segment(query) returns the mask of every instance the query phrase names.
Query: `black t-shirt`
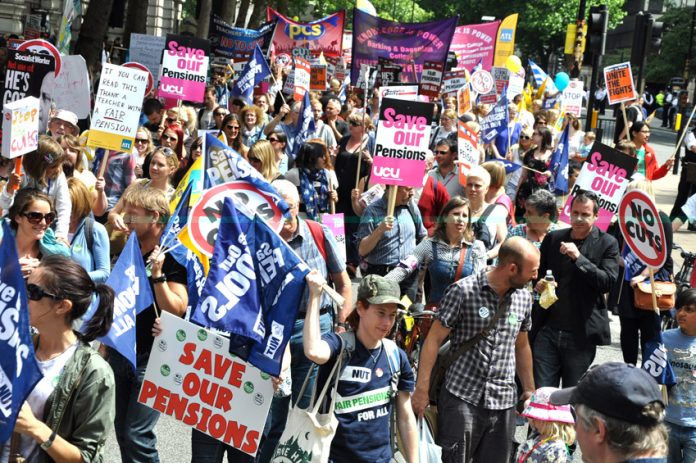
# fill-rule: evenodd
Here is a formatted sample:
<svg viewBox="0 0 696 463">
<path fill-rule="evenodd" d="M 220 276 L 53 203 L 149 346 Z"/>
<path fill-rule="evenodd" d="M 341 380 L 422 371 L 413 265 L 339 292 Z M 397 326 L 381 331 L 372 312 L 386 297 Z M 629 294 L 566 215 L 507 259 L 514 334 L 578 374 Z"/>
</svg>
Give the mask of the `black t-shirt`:
<svg viewBox="0 0 696 463">
<path fill-rule="evenodd" d="M 561 270 L 558 275 L 554 275 L 557 283 L 556 294 L 558 299 L 549 310 L 549 315 L 548 322 L 549 326 L 556 330 L 573 331 L 577 328 L 577 314 L 574 313 L 572 304 L 570 303 L 576 296 L 573 292 L 571 286 L 571 282 L 575 274 L 576 263 L 567 256 L 561 256 Z M 572 241 L 577 247 L 580 250 L 584 241 L 572 239 Z"/>
<path fill-rule="evenodd" d="M 153 344 L 152 327 L 156 318 L 156 314 L 154 304 L 147 308 L 137 315 L 136 322 L 136 354 L 149 353 Z M 166 254 L 164 260 L 162 272 L 166 277 L 168 282 L 174 282 L 187 285 L 187 275 L 186 268 L 181 265 L 173 258 L 171 254 Z M 142 257 L 146 265 L 151 252 Z M 150 286 L 154 298 L 155 296 L 155 290 L 154 286 L 150 281 Z M 160 312 L 162 308 L 158 306 Z"/>
</svg>

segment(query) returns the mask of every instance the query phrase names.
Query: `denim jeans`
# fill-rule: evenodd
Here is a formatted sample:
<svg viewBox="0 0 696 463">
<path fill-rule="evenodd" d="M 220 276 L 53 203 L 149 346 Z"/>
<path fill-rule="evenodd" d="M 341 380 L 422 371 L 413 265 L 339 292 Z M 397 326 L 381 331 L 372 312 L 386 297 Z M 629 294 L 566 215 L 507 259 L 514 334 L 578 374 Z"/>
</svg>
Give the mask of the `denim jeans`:
<svg viewBox="0 0 696 463">
<path fill-rule="evenodd" d="M 114 373 L 116 389 L 116 410 L 114 427 L 121 454 L 121 462 L 126 463 L 159 463 L 159 456 L 156 446 L 157 440 L 154 432 L 154 428 L 160 416 L 159 412 L 137 402 L 137 398 L 140 391 L 150 353 L 138 354 L 136 364 L 140 366 L 134 371 L 129 361 L 115 350 L 110 348 L 108 361 Z"/>
<path fill-rule="evenodd" d="M 561 381 L 564 388 L 577 385 L 581 377 L 588 369 L 594 360 L 596 352 L 596 346 L 591 344 L 582 345 L 578 344 L 573 333 L 569 331 L 556 330 L 548 326 L 543 326 L 535 337 L 533 345 L 533 365 L 536 387 L 560 387 Z"/>
<path fill-rule="evenodd" d="M 668 463 L 689 463 L 696 462 L 696 428 L 682 426 L 671 423 L 667 423 L 669 430 L 669 452 Z"/>
<path fill-rule="evenodd" d="M 308 372 L 313 363 L 305 356 L 303 346 L 303 337 L 304 319 L 297 319 L 295 323 L 292 335 L 290 340 L 291 360 L 292 392 L 292 404 L 298 403 L 298 396 L 303 383 Z M 299 401 L 300 407 L 307 407 L 311 398 L 312 388 L 317 375 L 318 369 L 315 368 L 309 380 L 306 388 L 302 397 Z M 327 313 L 320 316 L 320 329 L 322 335 L 331 332 L 333 325 L 333 321 L 332 314 Z"/>
<path fill-rule="evenodd" d="M 253 457 L 197 430 L 193 429 L 191 434 L 192 456 L 191 463 L 222 463 L 226 453 L 228 463 L 254 463 Z"/>
</svg>

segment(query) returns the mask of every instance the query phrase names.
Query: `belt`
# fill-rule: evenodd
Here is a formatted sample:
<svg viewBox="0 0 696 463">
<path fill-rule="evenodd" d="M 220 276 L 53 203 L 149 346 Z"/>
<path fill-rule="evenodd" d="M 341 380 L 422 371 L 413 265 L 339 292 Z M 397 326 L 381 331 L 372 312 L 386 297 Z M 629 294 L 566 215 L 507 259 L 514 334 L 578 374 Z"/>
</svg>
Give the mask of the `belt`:
<svg viewBox="0 0 696 463">
<path fill-rule="evenodd" d="M 320 316 L 331 312 L 332 311 L 332 307 L 330 306 L 326 306 L 322 308 L 321 307 L 320 312 L 319 311 Z M 306 311 L 299 311 L 296 317 L 296 320 L 303 320 L 306 316 Z"/>
</svg>

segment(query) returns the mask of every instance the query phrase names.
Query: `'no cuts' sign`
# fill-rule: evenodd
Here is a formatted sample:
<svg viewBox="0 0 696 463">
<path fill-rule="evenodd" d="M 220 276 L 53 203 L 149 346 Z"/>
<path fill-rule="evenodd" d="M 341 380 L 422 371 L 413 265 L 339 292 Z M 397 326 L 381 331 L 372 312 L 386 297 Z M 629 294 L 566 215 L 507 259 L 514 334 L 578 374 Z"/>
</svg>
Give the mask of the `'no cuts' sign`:
<svg viewBox="0 0 696 463">
<path fill-rule="evenodd" d="M 651 198 L 645 193 L 639 190 L 632 190 L 625 194 L 620 204 L 618 213 L 620 228 L 626 243 L 637 257 L 646 265 L 655 268 L 661 268 L 665 263 L 667 256 L 665 233 L 658 211 Z"/>
</svg>

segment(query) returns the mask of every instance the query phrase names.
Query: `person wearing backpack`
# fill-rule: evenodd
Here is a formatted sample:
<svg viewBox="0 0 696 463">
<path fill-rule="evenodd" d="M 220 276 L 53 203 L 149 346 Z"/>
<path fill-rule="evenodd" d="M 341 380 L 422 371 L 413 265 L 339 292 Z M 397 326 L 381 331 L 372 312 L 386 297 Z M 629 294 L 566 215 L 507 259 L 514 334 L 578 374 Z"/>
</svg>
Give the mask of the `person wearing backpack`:
<svg viewBox="0 0 696 463">
<path fill-rule="evenodd" d="M 348 317 L 348 322 L 354 330 L 340 335 L 334 333 L 320 334 L 320 322 L 319 311 L 322 285 L 325 281 L 318 272 L 314 271 L 306 278 L 311 292 L 304 325 L 304 354 L 311 360 L 321 366 L 317 385 L 323 384 L 341 354 L 345 364 L 342 368 L 336 391 L 335 415 L 338 421 L 338 428 L 331 444 L 329 460 L 334 463 L 356 463 L 360 462 L 389 463 L 393 455 L 393 436 L 396 430 L 391 419 L 392 411 L 396 411 L 396 423 L 403 445 L 403 455 L 408 463 L 418 463 L 418 440 L 415 416 L 411 407 L 410 395 L 415 385 L 415 375 L 407 359 L 406 353 L 387 337 L 394 326 L 398 307 L 405 308 L 400 300 L 400 291 L 397 283 L 377 275 L 367 275 L 359 285 L 355 309 Z"/>
<path fill-rule="evenodd" d="M 487 250 L 487 258 L 490 262 L 497 257 L 500 246 L 507 236 L 507 220 L 508 212 L 505 206 L 499 203 L 488 204 L 485 200 L 491 181 L 491 177 L 488 171 L 482 166 L 476 166 L 467 175 L 466 193 L 470 203 L 472 226 L 476 239 L 483 242 Z"/>
</svg>

